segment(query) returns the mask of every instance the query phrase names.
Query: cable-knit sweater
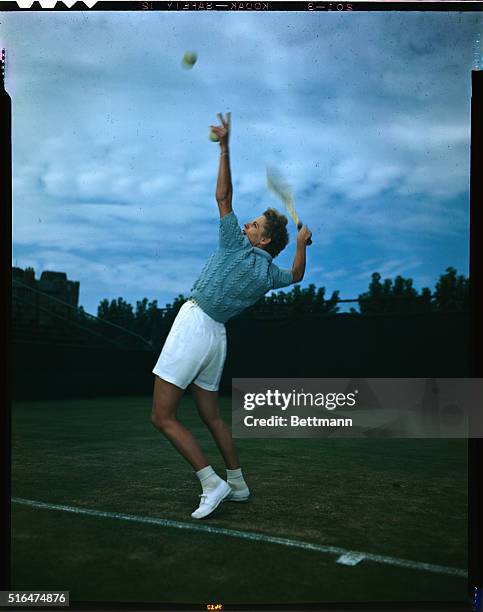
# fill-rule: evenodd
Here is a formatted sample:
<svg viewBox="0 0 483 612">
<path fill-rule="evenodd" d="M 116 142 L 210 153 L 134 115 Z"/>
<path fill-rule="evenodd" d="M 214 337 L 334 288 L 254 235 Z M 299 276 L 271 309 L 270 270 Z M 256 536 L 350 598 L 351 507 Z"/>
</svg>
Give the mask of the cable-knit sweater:
<svg viewBox="0 0 483 612">
<path fill-rule="evenodd" d="M 242 232 L 235 213 L 232 211 L 220 219 L 218 248 L 209 259 L 202 270 L 199 277 L 192 287 L 190 297 L 196 301 L 203 311 L 216 321 L 223 323 L 257 301 L 269 290 L 289 286 L 293 281 L 292 271 L 277 267 L 272 261 L 272 256 L 265 250 L 252 246 L 249 240 Z"/>
</svg>

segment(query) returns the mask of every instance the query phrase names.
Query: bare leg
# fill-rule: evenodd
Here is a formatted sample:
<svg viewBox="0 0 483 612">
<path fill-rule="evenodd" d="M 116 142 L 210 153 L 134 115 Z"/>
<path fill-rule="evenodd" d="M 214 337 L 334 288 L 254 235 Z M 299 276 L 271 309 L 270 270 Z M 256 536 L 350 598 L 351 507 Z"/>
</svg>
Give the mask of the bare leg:
<svg viewBox="0 0 483 612">
<path fill-rule="evenodd" d="M 223 420 L 219 411 L 218 392 L 208 391 L 192 383 L 190 388 L 196 402 L 199 414 L 204 423 L 206 424 L 212 435 L 223 457 L 225 464 L 228 469 L 236 469 L 240 467 L 234 443 L 229 429 Z"/>
<path fill-rule="evenodd" d="M 209 465 L 201 449 L 193 436 L 176 418 L 176 409 L 184 390 L 164 380 L 157 376 L 155 378 L 151 422 L 173 445 L 191 465 L 196 472 Z"/>
</svg>

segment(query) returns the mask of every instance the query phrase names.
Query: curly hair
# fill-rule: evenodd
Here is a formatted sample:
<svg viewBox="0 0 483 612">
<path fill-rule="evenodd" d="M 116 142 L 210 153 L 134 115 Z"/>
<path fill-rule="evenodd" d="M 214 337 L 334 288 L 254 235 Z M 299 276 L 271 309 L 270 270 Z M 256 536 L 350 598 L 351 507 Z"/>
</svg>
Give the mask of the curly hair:
<svg viewBox="0 0 483 612">
<path fill-rule="evenodd" d="M 286 216 L 278 212 L 276 209 L 270 208 L 263 212 L 263 214 L 266 218 L 265 229 L 265 236 L 271 238 L 271 242 L 266 245 L 265 250 L 273 257 L 275 257 L 285 248 L 289 241 L 289 235 L 287 229 L 288 220 Z"/>
</svg>

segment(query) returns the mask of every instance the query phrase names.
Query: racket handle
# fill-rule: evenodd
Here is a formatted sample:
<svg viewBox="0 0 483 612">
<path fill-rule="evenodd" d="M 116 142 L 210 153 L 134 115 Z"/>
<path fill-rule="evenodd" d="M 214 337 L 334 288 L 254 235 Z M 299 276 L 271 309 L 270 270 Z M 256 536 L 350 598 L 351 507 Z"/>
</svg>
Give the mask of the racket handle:
<svg viewBox="0 0 483 612">
<path fill-rule="evenodd" d="M 312 243 L 312 239 L 310 238 L 309 238 L 306 243 L 309 247 Z M 303 225 L 300 221 L 297 226 L 299 232 Z"/>
</svg>

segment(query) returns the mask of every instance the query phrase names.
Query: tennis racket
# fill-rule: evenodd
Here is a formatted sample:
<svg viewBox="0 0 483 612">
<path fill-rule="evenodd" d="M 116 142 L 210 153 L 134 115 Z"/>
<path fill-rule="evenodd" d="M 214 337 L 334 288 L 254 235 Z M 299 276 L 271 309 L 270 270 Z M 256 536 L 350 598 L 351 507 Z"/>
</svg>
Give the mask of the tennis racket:
<svg viewBox="0 0 483 612">
<path fill-rule="evenodd" d="M 285 207 L 296 226 L 298 231 L 302 228 L 303 224 L 297 214 L 295 209 L 292 188 L 280 172 L 272 167 L 267 167 L 267 185 L 270 191 L 272 191 L 283 203 Z M 311 245 L 313 241 L 309 238 L 306 245 Z"/>
</svg>

